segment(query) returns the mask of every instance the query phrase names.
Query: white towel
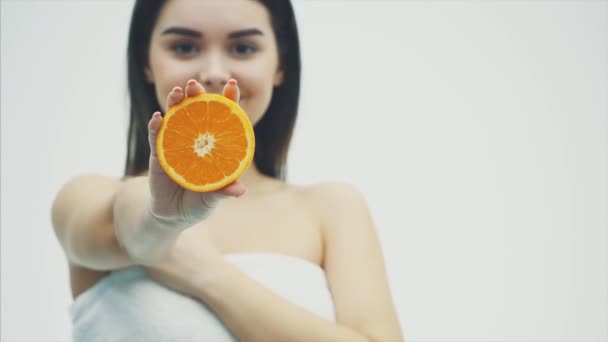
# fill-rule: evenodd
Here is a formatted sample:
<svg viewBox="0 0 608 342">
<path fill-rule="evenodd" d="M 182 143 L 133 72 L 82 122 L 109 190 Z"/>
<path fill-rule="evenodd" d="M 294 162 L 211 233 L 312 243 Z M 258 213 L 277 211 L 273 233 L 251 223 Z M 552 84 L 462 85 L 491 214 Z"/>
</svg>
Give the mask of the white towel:
<svg viewBox="0 0 608 342">
<path fill-rule="evenodd" d="M 158 341 L 236 341 L 236 339 L 208 307 L 199 301 L 171 290 L 150 278 L 141 267 L 135 266 L 113 272 L 76 298 L 70 309 L 73 325 L 73 337 L 75 342 L 120 341 L 130 342 L 139 341 L 145 342 Z M 245 273 L 277 294 L 298 305 L 331 321 L 335 321 L 335 313 L 324 270 L 317 265 L 305 260 L 281 254 L 264 253 L 225 254 L 225 259 L 238 267 Z"/>
</svg>

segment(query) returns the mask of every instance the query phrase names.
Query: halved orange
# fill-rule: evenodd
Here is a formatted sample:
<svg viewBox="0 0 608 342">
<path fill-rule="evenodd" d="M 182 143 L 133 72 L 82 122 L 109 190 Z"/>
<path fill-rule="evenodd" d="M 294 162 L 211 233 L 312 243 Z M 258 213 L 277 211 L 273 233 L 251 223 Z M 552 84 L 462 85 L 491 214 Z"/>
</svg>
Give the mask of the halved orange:
<svg viewBox="0 0 608 342">
<path fill-rule="evenodd" d="M 213 94 L 200 94 L 186 99 L 170 108 L 165 115 L 157 137 L 157 152 L 160 164 L 170 178 L 183 187 L 189 190 L 199 192 L 206 192 L 221 189 L 239 178 L 249 166 L 253 158 L 255 147 L 255 141 L 253 128 L 246 114 L 238 104 L 224 96 Z"/>
</svg>

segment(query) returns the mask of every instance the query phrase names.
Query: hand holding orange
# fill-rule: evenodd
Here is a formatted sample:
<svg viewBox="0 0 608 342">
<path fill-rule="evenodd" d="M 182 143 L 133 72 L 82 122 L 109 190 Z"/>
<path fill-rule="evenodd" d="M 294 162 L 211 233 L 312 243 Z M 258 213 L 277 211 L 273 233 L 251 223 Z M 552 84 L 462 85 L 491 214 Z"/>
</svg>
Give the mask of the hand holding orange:
<svg viewBox="0 0 608 342">
<path fill-rule="evenodd" d="M 197 192 L 208 192 L 220 189 L 230 184 L 240 177 L 249 166 L 253 158 L 255 147 L 255 141 L 253 128 L 246 114 L 240 106 L 233 100 L 221 95 L 201 93 L 195 96 L 187 97 L 179 103 L 171 106 L 165 115 L 157 135 L 156 148 L 159 162 L 166 174 L 175 182 L 186 189 Z M 236 87 L 236 81 L 231 80 L 232 86 Z"/>
</svg>

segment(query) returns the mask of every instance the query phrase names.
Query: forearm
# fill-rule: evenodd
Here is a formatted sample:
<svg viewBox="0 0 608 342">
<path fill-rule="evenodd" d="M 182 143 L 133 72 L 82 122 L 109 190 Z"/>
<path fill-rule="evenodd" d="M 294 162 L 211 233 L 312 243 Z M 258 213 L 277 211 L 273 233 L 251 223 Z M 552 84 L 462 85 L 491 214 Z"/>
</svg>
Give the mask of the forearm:
<svg viewBox="0 0 608 342">
<path fill-rule="evenodd" d="M 222 260 L 213 268 L 219 271 L 205 277 L 196 296 L 211 307 L 223 322 L 240 341 L 347 341 L 370 341 L 368 337 L 348 327 L 329 321 L 290 302 L 275 294 L 242 272 L 232 264 Z"/>
<path fill-rule="evenodd" d="M 113 212 L 114 229 L 119 243 L 135 263 L 145 265 L 151 265 L 161 260 L 169 251 L 177 238 L 185 227 L 179 227 L 176 222 L 166 221 L 152 215 L 150 211 L 150 193 L 147 177 L 138 177 L 124 182 L 118 190 L 114 201 Z"/>
</svg>

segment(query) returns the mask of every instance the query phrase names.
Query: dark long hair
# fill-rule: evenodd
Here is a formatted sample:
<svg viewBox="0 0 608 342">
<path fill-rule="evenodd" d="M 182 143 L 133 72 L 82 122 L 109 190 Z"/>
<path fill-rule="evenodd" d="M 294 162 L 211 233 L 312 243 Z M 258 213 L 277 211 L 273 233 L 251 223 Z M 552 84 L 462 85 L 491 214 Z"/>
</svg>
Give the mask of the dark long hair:
<svg viewBox="0 0 608 342">
<path fill-rule="evenodd" d="M 301 67 L 298 32 L 293 8 L 289 0 L 261 0 L 260 2 L 267 8 L 270 14 L 279 52 L 279 59 L 283 73 L 283 83 L 274 89 L 270 104 L 264 116 L 254 127 L 256 142 L 254 162 L 261 173 L 277 179 L 285 179 L 287 154 L 296 119 L 299 99 Z M 130 116 L 128 132 L 128 142 L 125 175 L 130 176 L 140 174 L 148 169 L 150 152 L 148 141 L 147 124 L 153 112 L 162 111 L 156 97 L 154 85 L 146 81 L 145 68 L 148 64 L 148 54 L 152 32 L 160 12 L 167 0 L 137 0 L 133 9 L 128 44 L 128 84 L 130 99 Z"/>
</svg>

